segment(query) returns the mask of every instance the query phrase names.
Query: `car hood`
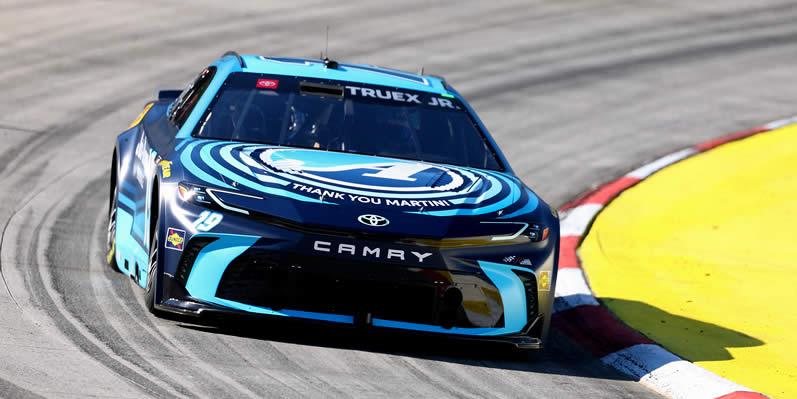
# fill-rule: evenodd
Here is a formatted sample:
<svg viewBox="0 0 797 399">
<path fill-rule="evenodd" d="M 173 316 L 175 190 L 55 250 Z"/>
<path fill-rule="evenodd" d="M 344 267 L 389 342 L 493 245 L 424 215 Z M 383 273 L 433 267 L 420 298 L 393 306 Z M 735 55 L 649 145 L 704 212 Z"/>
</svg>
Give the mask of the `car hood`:
<svg viewBox="0 0 797 399">
<path fill-rule="evenodd" d="M 434 237 L 467 236 L 485 220 L 511 219 L 533 212 L 542 202 L 513 175 L 480 169 L 359 154 L 308 149 L 201 140 L 196 140 L 184 148 L 181 158 L 186 174 L 194 175 L 192 180 L 218 188 L 217 197 L 229 206 L 300 222 L 345 229 L 369 229 L 399 234 Z M 242 196 L 235 193 L 244 193 L 256 197 Z"/>
</svg>

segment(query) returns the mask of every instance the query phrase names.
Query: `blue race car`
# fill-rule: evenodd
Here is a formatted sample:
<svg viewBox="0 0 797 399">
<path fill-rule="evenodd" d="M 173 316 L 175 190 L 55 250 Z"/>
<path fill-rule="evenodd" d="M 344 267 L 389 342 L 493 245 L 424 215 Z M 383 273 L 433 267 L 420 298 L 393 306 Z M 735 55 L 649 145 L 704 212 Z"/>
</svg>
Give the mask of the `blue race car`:
<svg viewBox="0 0 797 399">
<path fill-rule="evenodd" d="M 195 316 L 239 314 L 445 335 L 511 343 L 521 348 L 541 348 L 550 324 L 557 272 L 559 231 L 558 215 L 517 178 L 478 118 L 461 96 L 444 79 L 365 65 L 340 63 L 335 61 L 253 56 L 230 52 L 203 70 L 183 91 L 164 90 L 116 140 L 111 167 L 107 260 L 110 266 L 132 277 L 143 289 L 148 310 Z"/>
</svg>

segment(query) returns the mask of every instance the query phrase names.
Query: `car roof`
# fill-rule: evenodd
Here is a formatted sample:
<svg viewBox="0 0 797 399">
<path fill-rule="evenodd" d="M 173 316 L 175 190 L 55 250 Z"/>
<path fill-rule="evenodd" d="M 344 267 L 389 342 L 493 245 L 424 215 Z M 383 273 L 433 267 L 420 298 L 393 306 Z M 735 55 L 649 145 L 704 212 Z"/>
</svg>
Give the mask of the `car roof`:
<svg viewBox="0 0 797 399">
<path fill-rule="evenodd" d="M 299 58 L 276 57 L 249 55 L 242 55 L 241 59 L 245 66 L 242 71 L 247 72 L 337 80 L 386 86 L 428 92 L 454 94 L 449 92 L 448 87 L 444 80 L 438 77 L 415 74 L 371 65 L 337 62 L 337 68 L 326 67 L 324 60 Z M 239 64 L 238 59 L 234 57 L 224 57 L 217 62 Z"/>
</svg>

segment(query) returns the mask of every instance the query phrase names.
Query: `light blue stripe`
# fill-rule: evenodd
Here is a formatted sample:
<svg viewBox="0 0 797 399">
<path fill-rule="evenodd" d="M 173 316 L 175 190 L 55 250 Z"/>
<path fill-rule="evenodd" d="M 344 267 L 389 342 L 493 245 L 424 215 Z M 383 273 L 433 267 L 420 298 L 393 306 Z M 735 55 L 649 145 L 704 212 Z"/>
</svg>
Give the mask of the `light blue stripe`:
<svg viewBox="0 0 797 399">
<path fill-rule="evenodd" d="M 122 180 L 122 189 L 126 190 L 132 193 L 136 193 L 138 190 L 138 188 L 131 183 L 126 180 Z"/>
<path fill-rule="evenodd" d="M 220 154 L 225 161 L 229 163 L 236 168 L 245 173 L 250 174 L 254 173 L 251 168 L 237 160 L 232 154 L 231 152 L 234 148 L 243 146 L 245 145 L 227 145 L 220 150 Z M 282 185 L 289 185 L 290 183 L 286 181 L 268 175 L 264 175 L 265 178 L 269 180 L 269 182 L 276 183 Z M 248 158 L 249 156 L 245 151 L 244 153 Z"/>
<path fill-rule="evenodd" d="M 484 336 L 502 335 L 512 333 L 508 329 L 502 328 L 472 328 L 454 327 L 447 329 L 439 326 L 388 320 L 374 318 L 371 323 L 377 327 L 397 328 L 407 330 L 430 332 L 434 333 L 463 335 Z"/>
<path fill-rule="evenodd" d="M 282 185 L 285 186 L 290 185 L 290 182 L 274 177 L 273 176 L 264 174 L 256 173 L 255 175 L 259 181 L 261 181 L 265 183 L 269 183 Z"/>
<path fill-rule="evenodd" d="M 227 266 L 230 262 L 253 245 L 260 237 L 253 236 L 226 234 L 198 234 L 193 237 L 207 236 L 220 238 L 201 250 L 195 261 L 186 285 L 186 289 L 191 295 L 200 299 L 214 298 L 218 285 Z"/>
<path fill-rule="evenodd" d="M 397 199 L 437 199 L 441 200 L 450 197 L 463 196 L 469 193 L 457 192 L 452 193 L 440 191 L 441 192 L 422 194 L 400 194 L 358 190 L 327 184 L 314 180 L 305 179 L 295 175 L 286 174 L 279 172 L 274 173 L 288 179 L 297 181 L 307 185 L 344 193 L 364 196 Z"/>
<path fill-rule="evenodd" d="M 115 255 L 118 267 L 126 273 L 131 274 L 136 263 L 140 265 L 146 265 L 148 258 L 147 252 L 130 234 L 133 222 L 133 216 L 124 210 L 117 209 L 117 213 L 115 245 Z M 127 260 L 129 269 L 124 269 L 124 261 Z"/>
<path fill-rule="evenodd" d="M 449 202 L 456 204 L 474 204 L 482 202 L 490 199 L 496 195 L 502 190 L 503 186 L 499 183 L 493 177 L 487 176 L 487 180 L 489 180 L 492 184 L 488 190 L 478 197 L 474 198 L 453 199 Z"/>
<path fill-rule="evenodd" d="M 521 270 L 533 273 L 530 269 L 507 266 L 507 265 L 483 261 L 478 261 L 479 266 L 498 289 L 503 304 L 504 312 L 504 328 L 510 332 L 520 332 L 527 323 L 526 297 L 524 285 L 520 279 L 512 270 Z"/>
<path fill-rule="evenodd" d="M 216 304 L 243 311 L 264 315 L 286 317 L 291 317 L 332 322 L 347 324 L 354 324 L 354 316 L 300 311 L 283 309 L 278 311 L 267 308 L 250 305 L 234 301 L 214 297 L 212 298 L 198 298 L 205 301 Z"/>
<path fill-rule="evenodd" d="M 511 205 L 515 202 L 514 195 L 518 190 L 516 185 L 509 181 L 508 186 L 510 190 L 509 194 L 499 201 L 490 205 L 483 207 L 471 209 L 454 209 L 435 211 L 413 212 L 412 213 L 443 217 L 447 216 L 468 215 L 480 215 L 494 212 L 507 207 Z M 486 176 L 493 184 L 502 185 L 491 176 Z M 502 179 L 506 178 L 500 177 Z"/>
<path fill-rule="evenodd" d="M 282 310 L 279 312 L 287 316 L 302 318 L 335 322 L 341 323 L 354 324 L 354 316 L 331 314 L 321 313 L 301 311 L 297 310 Z"/>
<path fill-rule="evenodd" d="M 532 212 L 538 207 L 539 201 L 536 196 L 532 192 L 527 192 L 529 199 L 523 207 L 509 214 L 498 217 L 498 219 L 508 219 L 512 218 Z"/>
<path fill-rule="evenodd" d="M 174 151 L 179 151 L 191 140 L 187 139 L 182 139 L 175 147 Z"/>
<path fill-rule="evenodd" d="M 203 162 L 207 164 L 211 168 L 217 171 L 224 176 L 242 185 L 261 192 L 278 196 L 291 198 L 297 200 L 305 202 L 318 203 L 332 205 L 336 205 L 332 203 L 309 197 L 302 196 L 289 191 L 269 187 L 252 182 L 245 178 L 236 174 L 224 167 L 215 160 L 211 153 L 212 149 L 225 143 L 214 143 L 214 144 L 203 146 L 200 152 L 200 156 Z"/>
<path fill-rule="evenodd" d="M 323 79 L 330 79 L 395 87 L 437 93 L 447 93 L 446 89 L 442 85 L 439 79 L 384 69 L 368 65 L 358 64 L 341 64 L 338 69 L 325 68 L 322 62 L 314 60 L 297 60 L 275 57 L 261 57 L 243 56 L 246 61 L 248 71 L 281 75 L 309 77 Z"/>
<path fill-rule="evenodd" d="M 191 158 L 194 148 L 201 142 L 197 140 L 192 142 L 182 153 L 180 157 L 182 163 L 186 170 L 200 179 L 204 182 L 219 187 L 228 188 L 232 189 L 233 187 L 211 176 L 196 166 Z"/>
<path fill-rule="evenodd" d="M 135 211 L 136 210 L 136 206 L 134 201 L 125 195 L 118 191 L 117 196 L 117 200 L 122 204 Z"/>
<path fill-rule="evenodd" d="M 463 196 L 473 191 L 472 189 L 467 192 L 458 191 L 454 192 L 446 192 L 442 191 L 424 194 L 420 193 L 404 194 L 376 192 L 372 191 L 367 191 L 327 184 L 319 181 L 303 178 L 297 175 L 275 171 L 273 173 L 287 180 L 296 181 L 303 183 L 307 185 L 350 194 L 365 196 L 385 198 L 430 199 L 442 199 L 459 196 Z M 370 156 L 360 154 L 344 153 L 336 153 L 330 166 L 334 166 L 345 165 L 352 162 L 361 161 L 365 158 L 369 158 Z M 456 169 L 472 180 L 476 180 L 470 172 L 460 169 Z M 400 163 L 415 163 L 415 161 L 406 161 L 389 159 L 385 161 Z M 314 160 L 314 164 L 320 164 L 320 160 Z M 326 152 L 323 154 L 329 158 Z"/>
</svg>

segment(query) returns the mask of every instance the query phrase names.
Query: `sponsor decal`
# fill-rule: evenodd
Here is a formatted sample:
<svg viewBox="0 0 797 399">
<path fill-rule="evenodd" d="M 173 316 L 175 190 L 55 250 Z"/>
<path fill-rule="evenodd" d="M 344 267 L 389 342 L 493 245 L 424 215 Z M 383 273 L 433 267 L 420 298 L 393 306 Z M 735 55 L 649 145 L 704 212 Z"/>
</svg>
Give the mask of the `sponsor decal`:
<svg viewBox="0 0 797 399">
<path fill-rule="evenodd" d="M 350 86 L 344 86 L 349 95 L 354 96 L 365 97 L 414 104 L 422 104 L 439 107 L 453 109 L 460 109 L 460 107 L 454 104 L 450 99 L 434 97 L 430 97 L 427 99 L 420 99 L 421 93 L 413 94 L 399 91 L 395 91 L 384 89 L 376 89 L 364 87 Z"/>
<path fill-rule="evenodd" d="M 511 255 L 503 258 L 503 262 L 506 263 L 510 263 L 514 262 L 517 257 L 513 255 Z"/>
<path fill-rule="evenodd" d="M 352 244 L 342 243 L 335 244 L 331 242 L 316 240 L 313 245 L 313 250 L 322 253 L 334 253 L 342 255 L 350 255 L 356 257 L 408 261 L 416 261 L 422 264 L 426 258 L 432 255 L 432 253 L 426 252 L 407 251 L 400 249 L 375 246 L 362 245 L 360 246 Z"/>
<path fill-rule="evenodd" d="M 319 183 L 338 186 L 338 191 L 349 192 L 355 190 L 382 191 L 394 193 L 422 193 L 445 192 L 463 188 L 466 182 L 462 174 L 450 168 L 418 162 L 406 161 L 388 161 L 373 163 L 362 163 L 370 158 L 360 155 L 341 153 L 321 153 L 312 150 L 284 149 L 270 148 L 260 154 L 261 161 L 274 171 L 284 173 L 283 177 L 289 177 L 294 180 L 304 180 L 311 179 Z M 307 184 L 302 181 L 296 183 Z"/>
<path fill-rule="evenodd" d="M 219 224 L 223 220 L 223 215 L 219 213 L 206 210 L 199 214 L 199 216 L 192 224 L 195 229 L 199 231 L 205 232 L 209 231 Z"/>
<path fill-rule="evenodd" d="M 184 230 L 177 229 L 169 227 L 167 230 L 165 247 L 171 249 L 181 251 L 183 250 L 184 243 L 186 234 Z"/>
<path fill-rule="evenodd" d="M 358 221 L 363 224 L 374 227 L 380 227 L 385 226 L 389 224 L 389 220 L 383 216 L 371 214 L 366 214 L 358 216 Z"/>
<path fill-rule="evenodd" d="M 550 289 L 549 271 L 542 271 L 541 273 L 540 271 L 539 281 L 538 286 L 539 284 L 539 290 L 544 291 L 549 291 Z"/>
<path fill-rule="evenodd" d="M 161 167 L 162 171 L 162 177 L 165 178 L 169 178 L 171 175 L 171 167 L 170 169 L 172 162 L 170 161 L 162 160 L 157 164 Z"/>
<path fill-rule="evenodd" d="M 277 89 L 279 84 L 279 80 L 269 79 L 258 79 L 257 84 L 256 82 L 256 87 L 260 88 L 269 89 Z"/>
<path fill-rule="evenodd" d="M 379 205 L 383 205 L 398 207 L 408 207 L 417 208 L 422 207 L 426 208 L 439 207 L 447 207 L 452 205 L 448 200 L 415 200 L 397 199 L 383 198 L 360 195 L 348 194 L 330 190 L 322 189 L 297 183 L 293 183 L 292 188 L 299 192 L 315 195 L 322 199 L 339 200 L 347 200 L 351 202 L 357 202 L 362 204 Z"/>
<path fill-rule="evenodd" d="M 549 207 L 549 208 L 551 212 L 553 217 L 558 219 L 558 212 L 553 207 Z"/>
<path fill-rule="evenodd" d="M 135 148 L 135 155 L 139 162 L 134 167 L 134 176 L 142 188 L 146 187 L 147 177 L 152 175 L 155 171 L 152 169 L 156 167 L 155 161 L 157 154 L 154 150 L 150 149 L 148 150 L 149 145 L 145 134 L 141 134 L 140 139 Z"/>
</svg>

